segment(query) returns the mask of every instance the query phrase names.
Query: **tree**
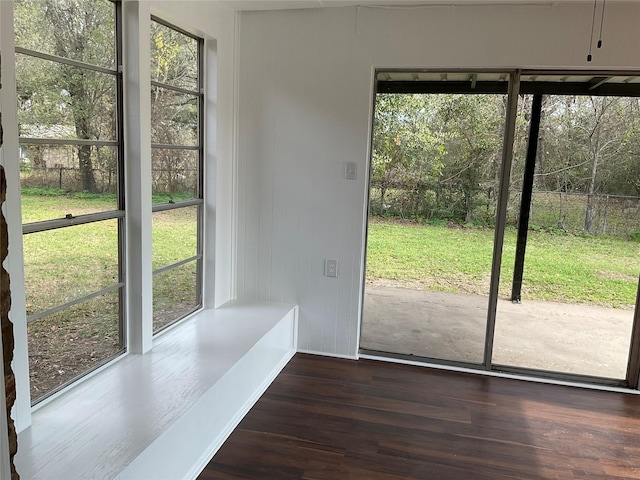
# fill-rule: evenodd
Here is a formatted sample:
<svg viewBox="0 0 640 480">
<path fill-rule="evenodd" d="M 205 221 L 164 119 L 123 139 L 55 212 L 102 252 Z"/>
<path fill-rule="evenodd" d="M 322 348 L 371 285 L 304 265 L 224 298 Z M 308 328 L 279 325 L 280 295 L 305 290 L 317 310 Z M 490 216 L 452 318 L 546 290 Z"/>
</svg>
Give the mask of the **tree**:
<svg viewBox="0 0 640 480">
<path fill-rule="evenodd" d="M 27 57 L 18 61 L 18 96 L 20 100 L 20 117 L 23 133 L 33 133 L 37 136 L 86 140 L 111 140 L 115 138 L 115 77 L 75 66 Z M 53 0 L 17 0 L 15 9 L 16 43 L 20 46 L 93 65 L 113 68 L 115 61 L 114 5 L 106 0 L 68 0 L 64 2 Z M 79 144 L 76 148 L 82 191 L 96 192 L 93 149 L 91 145 Z"/>
<path fill-rule="evenodd" d="M 395 94 L 379 94 L 376 98 L 372 176 L 373 184 L 380 189 L 380 204 L 384 207 L 387 189 L 394 188 L 404 192 L 405 203 L 414 215 L 430 216 L 472 222 L 480 205 L 486 204 L 486 215 L 493 217 L 492 192 L 496 192 L 501 159 L 502 134 L 504 130 L 504 98 L 500 95 Z"/>
<path fill-rule="evenodd" d="M 158 22 L 151 22 L 151 80 L 153 81 L 151 90 L 152 142 L 156 144 L 169 144 L 175 146 L 198 146 L 198 93 L 199 88 L 198 73 L 198 41 Z M 153 175 L 154 191 L 166 193 L 197 191 L 197 157 L 193 150 L 153 148 Z M 196 94 L 178 92 L 164 86 L 178 87 Z"/>
<path fill-rule="evenodd" d="M 440 205 L 448 209 L 456 219 L 472 222 L 478 207 L 497 190 L 498 175 L 501 159 L 502 135 L 504 131 L 504 110 L 503 97 L 499 95 L 473 94 L 475 95 L 438 95 L 442 102 L 438 117 L 442 123 L 443 140 L 446 154 L 443 160 L 444 166 L 438 182 L 438 188 L 447 190 L 448 196 Z"/>
<path fill-rule="evenodd" d="M 385 205 L 385 196 L 388 188 L 401 188 L 414 194 L 419 200 L 423 200 L 425 190 L 433 185 L 435 179 L 441 173 L 444 148 L 434 128 L 438 125 L 433 120 L 433 108 L 430 104 L 432 98 L 423 95 L 379 94 L 376 99 L 374 134 L 374 145 L 372 159 L 372 180 L 380 189 L 380 202 L 383 209 Z"/>
<path fill-rule="evenodd" d="M 376 98 L 372 176 L 373 185 L 380 189 L 380 202 L 414 215 L 464 221 L 492 220 L 495 214 L 506 108 L 505 96 L 473 94 L 460 95 L 442 94 L 379 94 Z M 607 97 L 576 95 L 544 95 L 536 163 L 536 188 L 559 192 L 558 228 L 568 228 L 569 208 L 576 203 L 569 200 L 571 194 L 582 194 L 585 198 L 582 227 L 593 234 L 597 232 L 598 196 L 602 194 L 638 195 L 640 189 L 640 101 L 633 97 Z M 514 158 L 511 174 L 511 191 L 517 193 L 521 188 L 529 130 L 531 95 L 526 95 L 520 98 L 516 124 Z"/>
</svg>

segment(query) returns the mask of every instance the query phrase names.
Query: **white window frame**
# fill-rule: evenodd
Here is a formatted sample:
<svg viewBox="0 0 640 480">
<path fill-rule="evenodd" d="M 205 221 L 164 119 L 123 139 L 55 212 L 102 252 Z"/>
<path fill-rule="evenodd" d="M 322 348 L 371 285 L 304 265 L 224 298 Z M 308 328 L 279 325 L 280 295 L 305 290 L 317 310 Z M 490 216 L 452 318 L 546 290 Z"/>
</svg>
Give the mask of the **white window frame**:
<svg viewBox="0 0 640 480">
<path fill-rule="evenodd" d="M 150 352 L 154 343 L 163 341 L 163 335 L 153 336 L 151 235 L 152 219 L 151 179 L 150 72 L 150 23 L 152 14 L 162 16 L 164 11 L 153 8 L 149 2 L 124 2 L 122 6 L 123 66 L 124 184 L 126 200 L 124 265 L 127 301 L 125 307 L 126 322 L 125 333 L 127 352 L 85 376 L 73 385 L 82 383 L 129 356 Z M 218 82 L 218 41 L 185 24 L 177 24 L 181 28 L 204 39 L 201 61 L 205 103 L 209 108 L 203 113 L 204 167 L 201 175 L 206 193 L 202 209 L 202 303 L 205 310 L 217 307 L 234 296 L 234 282 L 235 254 L 233 229 L 235 224 L 234 202 L 235 189 L 232 185 L 236 168 L 224 163 L 222 171 L 218 172 L 218 155 L 233 156 L 235 148 L 231 138 L 218 152 L 216 118 L 220 112 L 217 98 Z M 24 282 L 19 176 L 18 153 L 17 108 L 15 98 L 15 61 L 12 53 L 15 47 L 13 28 L 13 0 L 0 1 L 0 43 L 3 52 L 2 63 L 3 88 L 0 92 L 2 107 L 5 144 L 0 151 L 0 161 L 4 165 L 9 181 L 7 202 L 12 208 L 6 209 L 11 253 L 5 264 L 11 275 L 12 285 L 19 285 L 11 290 L 13 306 L 10 317 L 14 324 L 15 347 L 13 367 L 16 375 L 17 399 L 12 412 L 18 434 L 31 425 L 33 412 L 66 395 L 69 389 L 63 389 L 32 408 L 30 398 L 29 370 L 24 289 L 20 287 Z M 220 241 L 225 252 L 220 265 L 216 261 L 217 221 L 226 225 Z M 229 118 L 237 100 L 224 101 L 222 114 Z M 228 179 L 217 193 L 217 178 L 220 173 Z M 226 280 L 220 288 L 216 288 L 216 269 Z M 185 318 L 170 328 L 178 328 L 189 319 Z M 215 213 L 219 205 L 224 211 Z M 229 82 L 230 73 L 223 78 Z"/>
<path fill-rule="evenodd" d="M 84 371 L 44 394 L 36 399 L 30 398 L 32 405 L 39 403 L 76 382 L 81 378 L 105 364 L 126 353 L 125 308 L 126 303 L 124 270 L 125 214 L 123 129 L 122 62 L 122 23 L 121 2 L 117 0 L 107 0 L 112 3 L 114 19 L 114 68 L 107 68 L 20 47 L 14 46 L 16 54 L 45 61 L 52 65 L 62 64 L 89 71 L 112 75 L 115 81 L 115 103 L 116 127 L 114 140 L 106 141 L 74 139 L 70 140 L 54 138 L 38 138 L 18 137 L 19 145 L 78 146 L 82 145 L 114 147 L 116 151 L 117 203 L 115 210 L 102 211 L 95 213 L 60 218 L 22 224 L 22 235 L 36 234 L 46 231 L 111 220 L 117 220 L 118 276 L 117 282 L 110 286 L 40 312 L 26 318 L 27 324 L 68 309 L 96 297 L 118 290 L 119 302 L 119 349 L 113 354 L 103 359 Z"/>
<path fill-rule="evenodd" d="M 157 276 L 192 262 L 196 262 L 196 272 L 195 305 L 193 309 L 170 321 L 154 332 L 155 336 L 174 324 L 203 308 L 203 243 L 204 191 L 204 143 L 205 137 L 204 124 L 205 112 L 204 89 L 204 39 L 188 32 L 168 22 L 157 16 L 151 15 L 151 21 L 177 32 L 197 42 L 197 91 L 192 91 L 151 80 L 151 86 L 162 88 L 189 95 L 197 96 L 198 114 L 198 141 L 196 146 L 168 145 L 152 143 L 150 148 L 165 149 L 171 149 L 187 151 L 197 151 L 198 167 L 197 194 L 195 199 L 152 205 L 152 213 L 173 210 L 193 206 L 197 206 L 197 247 L 195 255 L 153 271 L 152 276 Z"/>
</svg>

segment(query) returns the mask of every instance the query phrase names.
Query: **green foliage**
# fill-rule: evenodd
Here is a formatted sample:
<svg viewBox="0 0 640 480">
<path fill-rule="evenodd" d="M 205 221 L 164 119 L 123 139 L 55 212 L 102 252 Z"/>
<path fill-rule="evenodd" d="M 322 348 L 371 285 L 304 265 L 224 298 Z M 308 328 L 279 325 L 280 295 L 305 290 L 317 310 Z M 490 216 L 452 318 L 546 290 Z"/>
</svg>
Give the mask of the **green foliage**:
<svg viewBox="0 0 640 480">
<path fill-rule="evenodd" d="M 191 194 L 185 193 L 154 193 L 152 196 L 152 204 L 158 204 L 174 202 L 185 200 L 193 199 L 195 197 Z"/>
<path fill-rule="evenodd" d="M 54 197 L 58 197 L 64 195 L 68 193 L 65 189 L 57 189 L 35 188 L 23 188 L 21 191 L 22 195 L 27 196 L 39 196 Z"/>
<path fill-rule="evenodd" d="M 412 215 L 473 221 L 473 213 L 482 202 L 481 196 L 483 176 L 494 176 L 500 160 L 499 156 L 501 141 L 501 113 L 504 108 L 503 96 L 479 95 L 427 95 L 381 94 L 376 97 L 376 113 L 374 133 L 374 149 L 372 157 L 372 183 L 380 197 L 372 197 L 380 212 L 388 210 L 387 205 L 392 205 L 393 212 L 405 218 Z M 393 189 L 397 191 L 396 196 L 387 198 L 387 192 Z"/>
<path fill-rule="evenodd" d="M 94 200 L 102 202 L 104 201 L 109 202 L 115 202 L 118 197 L 114 194 L 100 194 L 83 191 L 84 192 L 78 192 L 72 195 L 74 198 L 88 200 Z"/>
<path fill-rule="evenodd" d="M 401 94 L 378 94 L 376 100 L 370 209 L 371 213 L 404 218 L 438 218 L 482 225 L 491 225 L 496 213 L 506 102 L 505 95 Z M 640 99 L 633 97 L 573 96 L 544 96 L 534 183 L 536 191 L 555 191 L 562 195 L 560 207 L 538 223 L 539 227 L 588 232 L 595 235 L 612 231 L 625 236 L 629 230 L 624 224 L 640 222 L 638 213 L 625 214 L 625 220 L 610 228 L 605 223 L 605 207 L 596 203 L 607 195 L 640 195 L 640 164 L 636 153 L 640 151 Z M 510 189 L 513 193 L 521 190 L 528 136 L 532 95 L 519 98 Z M 518 206 L 513 204 L 511 217 L 517 219 Z M 575 201 L 581 201 L 581 209 L 576 208 Z M 569 195 L 581 192 L 583 197 Z M 576 218 L 569 218 L 580 210 Z"/>
<path fill-rule="evenodd" d="M 116 101 L 116 76 L 23 54 L 16 54 L 16 63 L 19 133 L 25 138 L 110 141 L 117 140 Z M 109 0 L 16 0 L 14 14 L 16 46 L 113 70 L 116 66 L 115 3 Z M 151 22 L 151 80 L 178 87 L 195 93 L 181 93 L 156 85 L 152 85 L 152 143 L 160 145 L 196 146 L 199 140 L 199 125 L 198 40 L 155 22 Z M 96 147 L 87 145 L 57 146 L 23 143 L 21 164 L 24 184 L 46 188 L 56 186 L 72 191 L 95 193 L 115 193 L 117 184 L 116 153 L 114 147 Z M 192 150 L 154 148 L 152 160 L 153 192 L 166 193 L 196 192 L 198 183 L 198 153 Z"/>
<path fill-rule="evenodd" d="M 493 229 L 466 227 L 453 223 L 445 225 L 438 221 L 426 225 L 386 221 L 372 218 L 369 224 L 367 252 L 367 280 L 374 281 L 385 279 L 417 288 L 482 295 L 488 294 L 493 246 Z M 558 232 L 532 231 L 529 235 L 524 274 L 523 299 L 545 300 L 575 303 L 588 303 L 617 307 L 628 307 L 634 304 L 640 267 L 640 250 L 637 243 L 608 237 L 581 237 Z M 517 234 L 516 228 L 508 228 L 505 233 L 505 239 L 500 288 L 500 295 L 507 298 L 510 294 Z"/>
</svg>

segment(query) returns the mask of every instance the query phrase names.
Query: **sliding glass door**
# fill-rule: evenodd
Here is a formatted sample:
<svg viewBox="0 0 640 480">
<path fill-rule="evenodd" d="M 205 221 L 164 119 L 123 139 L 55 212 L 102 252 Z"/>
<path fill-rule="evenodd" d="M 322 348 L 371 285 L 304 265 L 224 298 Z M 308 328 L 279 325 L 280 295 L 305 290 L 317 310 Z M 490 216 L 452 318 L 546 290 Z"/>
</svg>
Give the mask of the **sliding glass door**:
<svg viewBox="0 0 640 480">
<path fill-rule="evenodd" d="M 507 78 L 485 89 L 480 76 L 473 89 L 468 81 L 474 74 L 460 73 L 447 75 L 447 81 L 458 83 L 458 88 L 446 93 L 404 93 L 395 91 L 393 82 L 380 81 L 375 103 L 367 259 L 367 276 L 361 346 L 367 350 L 430 358 L 447 362 L 483 364 L 494 238 L 492 227 L 496 213 L 496 195 L 499 190 L 507 105 Z"/>
<path fill-rule="evenodd" d="M 640 262 L 640 83 L 632 75 L 597 75 L 586 72 L 419 72 L 377 71 L 373 130 L 366 263 L 361 340 L 361 354 L 383 355 L 430 362 L 637 387 L 639 366 L 637 297 Z"/>
<path fill-rule="evenodd" d="M 508 366 L 619 380 L 626 378 L 640 265 L 640 245 L 634 237 L 640 226 L 640 201 L 636 187 L 640 177 L 633 167 L 639 163 L 640 101 L 637 97 L 612 96 L 536 94 L 522 97 L 521 102 L 531 124 L 527 156 L 514 159 L 514 176 L 510 190 L 510 223 L 518 228 L 507 234 L 503 259 L 502 287 L 504 300 L 498 303 L 493 363 Z"/>
</svg>

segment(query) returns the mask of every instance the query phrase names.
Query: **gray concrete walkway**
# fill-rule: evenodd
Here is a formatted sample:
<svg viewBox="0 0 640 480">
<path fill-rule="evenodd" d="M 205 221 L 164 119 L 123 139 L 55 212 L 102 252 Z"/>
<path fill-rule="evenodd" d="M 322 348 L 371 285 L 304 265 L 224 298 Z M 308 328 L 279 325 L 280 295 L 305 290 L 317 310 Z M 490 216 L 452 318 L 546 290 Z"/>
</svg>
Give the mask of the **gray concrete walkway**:
<svg viewBox="0 0 640 480">
<path fill-rule="evenodd" d="M 633 315 L 633 310 L 603 308 L 597 306 L 568 304 L 540 301 L 525 301 L 521 304 L 514 304 L 507 300 L 499 300 L 494 345 L 493 363 L 508 365 L 621 379 L 625 377 Z M 487 297 L 382 286 L 366 285 L 361 348 L 445 359 L 482 363 L 488 301 Z"/>
</svg>

